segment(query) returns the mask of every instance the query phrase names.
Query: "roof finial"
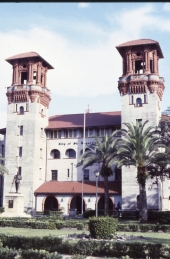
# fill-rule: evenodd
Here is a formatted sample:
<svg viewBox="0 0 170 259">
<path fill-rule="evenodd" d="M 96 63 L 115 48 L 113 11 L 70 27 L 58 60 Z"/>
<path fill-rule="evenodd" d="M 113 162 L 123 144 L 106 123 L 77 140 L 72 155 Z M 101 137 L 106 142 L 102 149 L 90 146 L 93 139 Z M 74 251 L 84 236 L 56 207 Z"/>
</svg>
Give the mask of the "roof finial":
<svg viewBox="0 0 170 259">
<path fill-rule="evenodd" d="M 91 111 L 88 103 L 88 106 L 87 113 L 91 113 Z"/>
</svg>

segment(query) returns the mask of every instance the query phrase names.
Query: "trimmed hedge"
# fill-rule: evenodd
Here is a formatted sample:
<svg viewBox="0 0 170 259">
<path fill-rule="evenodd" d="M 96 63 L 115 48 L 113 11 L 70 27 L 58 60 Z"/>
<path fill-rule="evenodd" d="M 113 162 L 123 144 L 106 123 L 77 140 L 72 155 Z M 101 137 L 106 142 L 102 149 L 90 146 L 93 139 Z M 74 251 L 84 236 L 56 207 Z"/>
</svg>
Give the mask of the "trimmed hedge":
<svg viewBox="0 0 170 259">
<path fill-rule="evenodd" d="M 117 224 L 116 231 L 132 232 L 136 232 L 140 230 L 142 232 L 149 232 L 147 231 L 152 230 L 154 232 L 159 232 L 157 231 L 162 230 L 164 232 L 170 232 L 170 225 L 166 225 L 152 224 Z"/>
<path fill-rule="evenodd" d="M 111 239 L 115 233 L 116 232 L 116 228 L 118 220 L 114 218 L 110 217 L 91 217 L 89 220 L 89 229 L 91 237 L 97 239 Z"/>
<path fill-rule="evenodd" d="M 28 259 L 32 258 L 39 259 L 61 259 L 63 258 L 62 255 L 58 254 L 57 252 L 51 253 L 47 252 L 49 251 L 41 250 L 37 250 L 30 249 L 26 250 L 23 250 L 21 254 L 22 255 L 22 259 Z"/>
</svg>

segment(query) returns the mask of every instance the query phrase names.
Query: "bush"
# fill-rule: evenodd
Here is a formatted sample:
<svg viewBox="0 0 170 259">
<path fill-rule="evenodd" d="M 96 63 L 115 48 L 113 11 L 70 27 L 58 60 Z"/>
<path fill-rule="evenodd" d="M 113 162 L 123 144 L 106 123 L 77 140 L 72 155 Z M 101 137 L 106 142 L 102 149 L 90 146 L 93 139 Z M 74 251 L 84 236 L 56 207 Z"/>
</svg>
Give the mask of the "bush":
<svg viewBox="0 0 170 259">
<path fill-rule="evenodd" d="M 152 210 L 154 211 L 148 211 L 148 220 L 151 221 L 156 221 L 162 224 L 170 224 L 170 211 L 156 211 Z"/>
<path fill-rule="evenodd" d="M 121 218 L 132 219 L 137 219 L 135 220 L 139 219 L 139 211 L 135 210 L 133 211 L 121 211 Z"/>
<path fill-rule="evenodd" d="M 44 259 L 62 259 L 62 256 L 56 252 L 52 253 L 50 253 L 44 250 L 37 250 L 30 249 L 26 250 L 23 250 L 21 254 L 23 259 L 29 259 L 31 258 L 42 259 L 46 258 Z"/>
<path fill-rule="evenodd" d="M 4 211 L 4 207 L 0 207 L 0 213 L 3 213 Z"/>
<path fill-rule="evenodd" d="M 95 215 L 95 210 L 86 210 L 85 212 L 84 210 L 83 217 L 84 218 L 94 217 Z"/>
<path fill-rule="evenodd" d="M 12 249 L 10 249 L 7 247 L 4 248 L 0 247 L 0 259 L 15 259 L 16 257 L 17 255 L 18 257 L 18 252 Z"/>
<path fill-rule="evenodd" d="M 83 230 L 84 226 L 85 225 L 81 223 L 77 223 L 76 226 L 77 230 Z"/>
<path fill-rule="evenodd" d="M 89 221 L 89 228 L 90 234 L 92 238 L 101 239 L 111 239 L 113 235 L 115 235 L 117 224 L 118 220 L 114 218 L 110 217 L 101 217 L 95 218 L 97 217 L 91 217 Z"/>
</svg>

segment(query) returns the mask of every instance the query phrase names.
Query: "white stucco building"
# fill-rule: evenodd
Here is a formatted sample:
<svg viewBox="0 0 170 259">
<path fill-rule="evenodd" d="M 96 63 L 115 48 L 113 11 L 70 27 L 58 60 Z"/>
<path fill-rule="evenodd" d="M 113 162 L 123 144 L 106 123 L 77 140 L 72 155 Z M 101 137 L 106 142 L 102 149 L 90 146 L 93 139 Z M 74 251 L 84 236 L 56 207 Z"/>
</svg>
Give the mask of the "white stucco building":
<svg viewBox="0 0 170 259">
<path fill-rule="evenodd" d="M 13 66 L 13 74 L 11 86 L 7 88 L 8 109 L 7 110 L 7 125 L 6 129 L 1 129 L 0 133 L 3 139 L 0 140 L 0 150 L 2 154 L 6 158 L 5 164 L 9 171 L 9 175 L 0 181 L 1 191 L 1 207 L 3 204 L 3 197 L 5 193 L 16 191 L 13 185 L 11 189 L 12 180 L 17 172 L 22 176 L 20 191 L 25 197 L 25 208 L 34 208 L 38 211 L 51 210 L 57 210 L 64 207 L 64 213 L 69 214 L 70 210 L 76 208 L 80 214 L 82 210 L 82 192 L 83 194 L 83 210 L 88 208 L 95 209 L 96 193 L 96 177 L 94 173 L 98 168 L 98 163 L 92 166 L 83 171 L 81 167 L 77 168 L 76 165 L 83 149 L 83 138 L 84 114 L 78 114 L 56 115 L 48 118 L 48 110 L 51 98 L 50 91 L 47 87 L 47 71 L 54 68 L 38 54 L 34 52 L 28 52 L 11 57 L 6 60 Z M 143 39 L 124 43 L 116 47 L 122 57 L 123 63 L 123 72 L 118 82 L 118 88 L 120 92 L 121 104 L 121 111 L 117 111 L 94 113 L 86 112 L 86 133 L 85 140 L 86 146 L 95 141 L 94 136 L 100 137 L 106 133 L 110 134 L 115 130 L 124 127 L 124 122 L 136 122 L 136 120 L 149 120 L 148 125 L 157 126 L 161 116 L 161 104 L 164 87 L 164 79 L 159 76 L 159 59 L 163 57 L 162 51 L 157 41 Z M 132 167 L 123 167 L 122 170 L 115 170 L 113 176 L 109 177 L 109 209 L 113 210 L 119 201 L 122 205 L 122 209 L 136 209 L 139 192 L 139 188 L 136 179 L 136 170 Z M 169 210 L 169 180 L 165 180 L 163 192 L 161 182 L 154 186 L 150 180 L 147 184 L 148 208 L 153 209 L 163 208 Z M 100 176 L 98 180 L 98 205 L 99 209 L 103 209 L 104 201 L 103 178 Z"/>
</svg>

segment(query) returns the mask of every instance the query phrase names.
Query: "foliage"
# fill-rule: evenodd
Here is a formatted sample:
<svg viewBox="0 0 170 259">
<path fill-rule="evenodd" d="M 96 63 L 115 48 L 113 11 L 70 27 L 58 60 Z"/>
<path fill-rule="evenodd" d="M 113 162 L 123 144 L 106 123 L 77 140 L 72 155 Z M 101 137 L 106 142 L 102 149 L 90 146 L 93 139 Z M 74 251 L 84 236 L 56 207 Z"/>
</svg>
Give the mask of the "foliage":
<svg viewBox="0 0 170 259">
<path fill-rule="evenodd" d="M 3 213 L 4 211 L 4 207 L 0 207 L 0 213 Z"/>
<path fill-rule="evenodd" d="M 109 205 L 109 193 L 108 182 L 108 178 L 113 172 L 111 168 L 112 165 L 117 163 L 116 156 L 117 158 L 117 151 L 116 147 L 117 145 L 118 139 L 113 139 L 113 138 L 117 133 L 118 132 L 114 132 L 111 136 L 106 135 L 102 137 L 102 139 L 95 137 L 96 144 L 94 144 L 90 145 L 86 151 L 82 154 L 76 167 L 83 166 L 82 170 L 83 169 L 88 167 L 91 166 L 96 163 L 100 164 L 101 162 L 101 168 L 99 171 L 100 175 L 105 178 L 104 179 L 104 186 L 105 206 L 105 215 L 108 215 Z"/>
<path fill-rule="evenodd" d="M 97 239 L 110 239 L 115 235 L 117 223 L 118 223 L 118 220 L 114 218 L 110 217 L 106 216 L 108 217 L 93 217 L 89 219 L 89 229 L 91 237 Z"/>
<path fill-rule="evenodd" d="M 16 250 L 10 249 L 7 247 L 4 248 L 0 247 L 0 259 L 13 259 L 17 258 L 18 254 L 18 252 Z"/>
<path fill-rule="evenodd" d="M 158 130 L 151 126 L 146 128 L 145 127 L 148 121 L 145 121 L 142 125 L 142 123 L 137 121 L 135 126 L 133 123 L 124 123 L 127 129 L 122 129 L 122 133 L 123 139 L 119 141 L 118 151 L 119 159 L 118 166 L 135 166 L 137 169 L 137 180 L 139 184 L 140 190 L 139 210 L 140 216 L 143 220 L 147 220 L 147 206 L 146 187 L 145 185 L 149 175 L 147 168 L 152 162 L 152 159 L 158 151 L 158 147 L 165 147 L 161 142 L 158 134 Z"/>
<path fill-rule="evenodd" d="M 3 164 L 4 160 L 5 160 L 0 153 L 0 175 L 5 176 L 3 175 L 8 174 L 8 170 Z"/>
<path fill-rule="evenodd" d="M 23 250 L 21 254 L 23 259 L 29 259 L 31 258 L 42 259 L 46 258 L 44 259 L 62 259 L 62 256 L 56 252 L 52 253 L 47 252 L 49 251 L 41 250 L 37 250 L 29 249 L 27 250 Z"/>
</svg>

